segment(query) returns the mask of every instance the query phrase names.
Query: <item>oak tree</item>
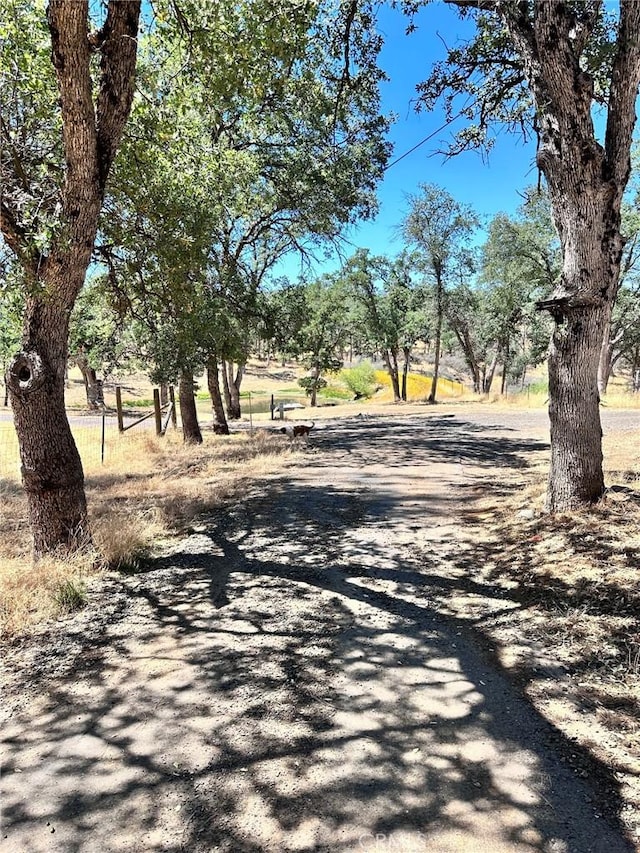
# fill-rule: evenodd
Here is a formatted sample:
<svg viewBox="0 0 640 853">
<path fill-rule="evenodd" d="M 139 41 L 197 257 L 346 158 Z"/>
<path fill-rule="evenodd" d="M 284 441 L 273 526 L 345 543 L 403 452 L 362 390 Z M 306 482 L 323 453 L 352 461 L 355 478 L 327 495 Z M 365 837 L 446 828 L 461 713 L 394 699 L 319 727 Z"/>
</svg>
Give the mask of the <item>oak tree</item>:
<svg viewBox="0 0 640 853">
<path fill-rule="evenodd" d="M 451 118 L 459 113 L 470 120 L 454 141 L 454 151 L 485 145 L 496 125 L 524 129 L 537 137 L 537 165 L 546 180 L 562 251 L 562 272 L 553 294 L 539 303 L 539 309 L 548 311 L 554 322 L 549 358 L 549 410 L 551 434 L 551 461 L 546 506 L 551 512 L 598 500 L 604 491 L 602 443 L 597 376 L 604 331 L 609 321 L 618 284 L 624 237 L 621 228 L 621 203 L 630 173 L 630 152 L 636 117 L 635 109 L 640 81 L 640 4 L 635 0 L 620 0 L 614 9 L 600 0 L 553 2 L 546 0 L 446 0 L 476 21 L 476 36 L 468 44 L 455 46 L 419 88 L 422 106 L 429 108 L 443 97 Z M 593 118 L 596 110 L 606 117 L 603 134 L 599 135 Z M 404 10 L 414 14 L 422 2 L 407 2 Z"/>
<path fill-rule="evenodd" d="M 108 0 L 103 20 L 92 21 L 87 0 L 50 0 L 45 13 L 42 6 L 11 1 L 4 5 L 3 30 L 5 46 L 0 131 L 2 135 L 0 228 L 5 242 L 18 258 L 24 271 L 25 295 L 21 348 L 10 364 L 7 377 L 22 462 L 22 479 L 27 495 L 35 555 L 61 548 L 72 548 L 89 541 L 83 469 L 65 414 L 64 391 L 69 318 L 90 262 L 107 181 L 133 98 L 140 0 Z"/>
</svg>

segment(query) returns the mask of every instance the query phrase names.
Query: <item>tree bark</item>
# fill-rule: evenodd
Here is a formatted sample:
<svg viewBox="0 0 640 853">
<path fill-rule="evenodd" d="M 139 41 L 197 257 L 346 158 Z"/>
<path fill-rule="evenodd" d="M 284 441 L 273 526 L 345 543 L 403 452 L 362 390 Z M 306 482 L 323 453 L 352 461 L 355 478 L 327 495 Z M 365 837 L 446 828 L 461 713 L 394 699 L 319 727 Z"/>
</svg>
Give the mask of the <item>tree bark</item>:
<svg viewBox="0 0 640 853">
<path fill-rule="evenodd" d="M 66 360 L 66 336 L 57 334 L 67 321 L 65 309 L 55 305 L 41 306 L 39 300 L 28 316 L 28 335 L 23 342 L 23 349 L 11 362 L 7 376 L 15 426 L 19 439 L 23 487 L 27 495 L 29 519 L 33 538 L 33 549 L 35 557 L 62 549 L 75 550 L 91 544 L 84 487 L 84 475 L 81 460 L 67 419 L 64 398 L 64 379 Z"/>
<path fill-rule="evenodd" d="M 84 0 L 50 0 L 47 11 L 52 49 L 52 59 L 57 79 L 65 160 L 64 182 L 60 190 L 60 223 L 46 253 L 35 250 L 29 234 L 19 226 L 19 212 L 2 199 L 0 222 L 4 239 L 22 263 L 28 280 L 39 285 L 30 289 L 25 302 L 21 352 L 13 359 L 8 372 L 8 384 L 20 449 L 23 481 L 27 496 L 35 556 L 59 550 L 73 550 L 90 544 L 83 470 L 65 412 L 64 381 L 67 360 L 69 316 L 83 284 L 93 248 L 106 182 L 133 98 L 140 0 L 109 1 L 105 22 L 98 36 L 101 58 L 99 91 L 94 104 L 90 69 L 91 51 L 88 35 L 88 3 Z"/>
<path fill-rule="evenodd" d="M 212 400 L 212 406 L 214 419 L 213 426 L 214 434 L 229 435 L 229 429 L 225 413 L 219 379 L 219 368 L 216 356 L 210 356 L 207 367 L 207 379 L 209 392 Z"/>
<path fill-rule="evenodd" d="M 613 52 L 604 147 L 596 140 L 592 117 L 594 81 L 581 65 L 581 56 L 596 24 L 596 16 L 575 17 L 565 4 L 537 1 L 531 18 L 519 4 L 495 4 L 522 60 L 525 73 L 536 107 L 539 137 L 537 164 L 547 179 L 555 224 L 560 238 L 563 260 L 561 280 L 552 298 L 538 303 L 538 308 L 549 311 L 555 322 L 549 354 L 549 410 L 552 452 L 546 506 L 549 511 L 559 511 L 597 500 L 604 492 L 598 382 L 598 367 L 604 334 L 619 281 L 623 241 L 620 230 L 620 206 L 631 168 L 630 150 L 635 122 L 635 106 L 640 80 L 640 4 L 632 0 L 621 0 L 617 42 Z"/>
<path fill-rule="evenodd" d="M 179 401 L 181 416 L 184 443 L 189 444 L 201 444 L 203 440 L 198 421 L 195 397 L 195 385 L 192 371 L 182 371 L 179 383 Z"/>
<path fill-rule="evenodd" d="M 220 367 L 223 383 L 223 391 L 225 404 L 227 413 L 230 413 L 231 409 L 231 400 L 230 385 L 229 381 L 227 363 L 223 358 Z"/>
<path fill-rule="evenodd" d="M 318 385 L 321 373 L 319 364 L 316 363 L 313 368 L 312 382 L 310 388 L 310 407 L 317 407 L 317 397 Z"/>
<path fill-rule="evenodd" d="M 625 329 L 619 329 L 617 333 L 612 337 L 612 331 L 611 322 L 606 324 L 606 329 L 601 349 L 598 367 L 598 388 L 601 395 L 606 394 L 609 380 L 613 375 L 615 365 L 624 352 L 619 349 L 616 352 L 617 346 L 623 340 Z"/>
<path fill-rule="evenodd" d="M 450 316 L 449 320 L 460 345 L 463 351 L 464 358 L 472 378 L 473 388 L 473 392 L 477 394 L 480 393 L 481 386 L 480 371 L 469 329 L 467 323 L 460 323 Z"/>
<path fill-rule="evenodd" d="M 505 395 L 507 388 L 507 380 L 510 361 L 510 356 L 511 356 L 509 339 L 507 339 L 504 350 L 504 355 L 502 365 L 501 390 L 500 389 L 501 397 Z"/>
<path fill-rule="evenodd" d="M 602 339 L 602 316 L 590 308 L 581 312 L 573 311 L 565 324 L 555 326 L 549 358 L 549 410 L 551 434 L 551 464 L 546 508 L 550 511 L 562 510 L 597 500 L 604 491 L 603 461 L 597 380 L 597 371 Z"/>
</svg>

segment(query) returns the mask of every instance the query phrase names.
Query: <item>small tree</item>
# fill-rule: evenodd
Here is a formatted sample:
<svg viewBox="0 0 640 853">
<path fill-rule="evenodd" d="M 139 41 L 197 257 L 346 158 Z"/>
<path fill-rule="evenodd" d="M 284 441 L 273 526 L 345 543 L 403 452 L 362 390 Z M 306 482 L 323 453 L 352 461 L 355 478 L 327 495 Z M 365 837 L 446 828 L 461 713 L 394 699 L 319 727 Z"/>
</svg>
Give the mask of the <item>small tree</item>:
<svg viewBox="0 0 640 853">
<path fill-rule="evenodd" d="M 419 194 L 408 196 L 409 208 L 401 226 L 401 232 L 408 245 L 413 246 L 421 259 L 423 269 L 433 284 L 433 300 L 435 307 L 434 371 L 428 401 L 435 404 L 439 371 L 442 331 L 445 312 L 447 283 L 451 282 L 455 272 L 469 263 L 468 247 L 474 231 L 479 224 L 478 219 L 471 209 L 460 204 L 442 188 L 432 184 L 421 184 Z"/>
<path fill-rule="evenodd" d="M 341 370 L 340 377 L 344 383 L 352 392 L 356 400 L 370 397 L 376 392 L 376 380 L 374 367 L 370 362 L 366 361 L 347 369 Z"/>
<path fill-rule="evenodd" d="M 327 276 L 305 285 L 306 320 L 291 345 L 292 351 L 301 358 L 310 370 L 310 375 L 302 384 L 310 398 L 311 407 L 317 406 L 317 394 L 323 383 L 322 372 L 338 370 L 342 365 L 341 353 L 348 334 L 348 315 L 345 309 L 346 301 L 346 293 L 342 282 L 334 277 Z"/>
<path fill-rule="evenodd" d="M 521 377 L 528 365 L 538 364 L 545 357 L 551 332 L 550 323 L 535 310 L 535 303 L 551 294 L 559 278 L 561 269 L 560 247 L 551 217 L 551 212 L 547 194 L 534 190 L 528 190 L 525 201 L 514 218 L 499 213 L 489 225 L 487 241 L 482 248 L 480 276 L 482 310 L 479 316 L 477 327 L 485 347 L 493 351 L 493 365 L 501 358 L 503 365 L 503 394 L 510 365 L 517 362 L 517 371 Z M 485 379 L 485 394 L 489 390 Z"/>
<path fill-rule="evenodd" d="M 368 355 L 380 353 L 390 379 L 395 403 L 406 399 L 406 383 L 412 348 L 424 330 L 426 321 L 420 302 L 420 292 L 415 283 L 416 268 L 411 257 L 405 253 L 392 261 L 385 257 L 371 255 L 368 250 L 359 250 L 347 262 L 343 268 L 341 275 L 353 301 L 353 327 L 357 337 L 359 349 Z M 401 380 L 400 364 L 403 357 L 404 361 Z"/>
</svg>

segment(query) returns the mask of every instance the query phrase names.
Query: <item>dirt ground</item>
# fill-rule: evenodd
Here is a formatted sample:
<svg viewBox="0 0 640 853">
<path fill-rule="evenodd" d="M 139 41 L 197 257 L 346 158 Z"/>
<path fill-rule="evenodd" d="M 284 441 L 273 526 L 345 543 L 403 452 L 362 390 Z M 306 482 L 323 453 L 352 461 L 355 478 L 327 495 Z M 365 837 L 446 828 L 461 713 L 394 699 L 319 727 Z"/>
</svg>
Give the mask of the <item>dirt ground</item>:
<svg viewBox="0 0 640 853">
<path fill-rule="evenodd" d="M 619 853 L 635 850 L 622 828 L 619 784 L 611 771 L 535 710 L 518 681 L 510 677 L 482 628 L 483 618 L 519 607 L 504 588 L 481 583 L 460 557 L 471 550 L 461 520 L 466 507 L 491 483 L 517 489 L 524 465 L 547 452 L 544 420 L 524 411 L 512 417 L 491 413 L 471 419 L 442 410 L 427 417 L 415 414 L 319 421 L 300 465 L 283 478 L 260 484 L 237 505 L 199 521 L 185 539 L 168 547 L 138 575 L 104 577 L 92 585 L 86 609 L 5 650 L 3 712 L 3 852 L 115 853 L 121 851 L 260 853 L 391 851 L 525 853 Z"/>
</svg>

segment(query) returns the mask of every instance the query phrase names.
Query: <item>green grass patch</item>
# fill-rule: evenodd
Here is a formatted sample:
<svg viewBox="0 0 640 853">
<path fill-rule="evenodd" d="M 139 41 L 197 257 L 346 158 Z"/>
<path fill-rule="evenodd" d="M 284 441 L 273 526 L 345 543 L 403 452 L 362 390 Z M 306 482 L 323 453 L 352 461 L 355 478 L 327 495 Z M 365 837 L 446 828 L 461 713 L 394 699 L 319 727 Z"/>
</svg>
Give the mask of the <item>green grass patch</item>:
<svg viewBox="0 0 640 853">
<path fill-rule="evenodd" d="M 134 400 L 128 399 L 122 401 L 123 408 L 154 408 L 154 399 L 136 399 Z"/>
<path fill-rule="evenodd" d="M 523 390 L 524 393 L 539 394 L 548 394 L 548 381 L 541 379 L 542 380 L 537 380 L 530 383 Z"/>
<path fill-rule="evenodd" d="M 53 593 L 53 598 L 58 608 L 61 613 L 70 613 L 85 606 L 86 602 L 86 591 L 84 583 L 80 580 L 70 578 L 58 584 Z"/>
</svg>

